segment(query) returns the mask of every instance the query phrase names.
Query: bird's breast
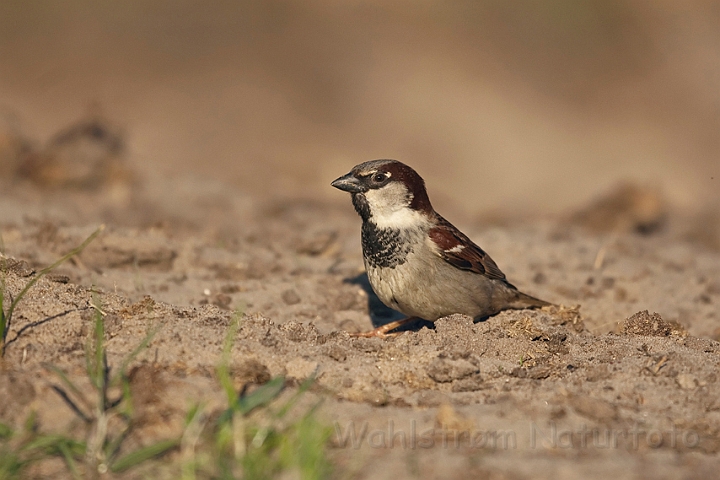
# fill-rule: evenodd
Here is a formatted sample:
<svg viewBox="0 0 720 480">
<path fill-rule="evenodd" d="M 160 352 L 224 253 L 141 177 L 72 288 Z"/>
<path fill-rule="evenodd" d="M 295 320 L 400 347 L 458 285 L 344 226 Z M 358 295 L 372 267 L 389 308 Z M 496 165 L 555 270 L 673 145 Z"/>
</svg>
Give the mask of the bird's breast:
<svg viewBox="0 0 720 480">
<path fill-rule="evenodd" d="M 422 244 L 422 232 L 417 229 L 404 229 L 378 228 L 373 222 L 364 222 L 362 228 L 362 246 L 365 263 L 368 268 L 394 268 L 405 263 L 409 254 L 415 250 L 417 246 Z"/>
</svg>

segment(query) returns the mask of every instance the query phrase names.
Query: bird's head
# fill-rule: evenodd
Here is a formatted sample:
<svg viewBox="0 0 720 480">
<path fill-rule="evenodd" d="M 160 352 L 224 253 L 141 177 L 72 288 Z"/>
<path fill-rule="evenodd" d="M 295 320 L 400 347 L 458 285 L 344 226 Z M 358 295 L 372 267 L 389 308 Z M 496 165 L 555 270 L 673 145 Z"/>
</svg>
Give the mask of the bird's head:
<svg viewBox="0 0 720 480">
<path fill-rule="evenodd" d="M 414 169 L 398 161 L 385 159 L 370 161 L 357 165 L 347 174 L 333 181 L 331 185 L 336 188 L 351 193 L 354 207 L 364 221 L 371 221 L 380 226 L 387 226 L 393 228 L 402 228 L 407 222 L 416 222 L 419 216 L 430 215 L 433 211 L 423 180 Z"/>
</svg>

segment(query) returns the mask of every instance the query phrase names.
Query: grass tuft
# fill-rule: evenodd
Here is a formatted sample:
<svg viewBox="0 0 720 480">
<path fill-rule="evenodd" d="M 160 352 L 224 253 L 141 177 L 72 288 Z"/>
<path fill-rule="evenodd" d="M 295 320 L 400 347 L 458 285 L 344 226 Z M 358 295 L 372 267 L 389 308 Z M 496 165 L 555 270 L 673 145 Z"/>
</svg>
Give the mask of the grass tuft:
<svg viewBox="0 0 720 480">
<path fill-rule="evenodd" d="M 181 439 L 166 439 L 138 449 L 124 455 L 120 456 L 122 445 L 135 426 L 128 377 L 126 372 L 128 366 L 148 345 L 157 332 L 157 328 L 150 329 L 138 346 L 124 358 L 119 369 L 113 374 L 107 360 L 107 352 L 104 345 L 105 339 L 104 322 L 102 309 L 96 307 L 93 333 L 89 339 L 86 349 L 86 374 L 91 384 L 95 397 L 94 401 L 88 398 L 83 392 L 64 372 L 53 366 L 45 366 L 48 370 L 56 374 L 61 383 L 52 387 L 78 417 L 88 425 L 89 434 L 85 444 L 84 461 L 87 472 L 94 477 L 109 471 L 121 472 L 165 453 L 179 446 Z M 119 394 L 111 395 L 111 390 L 120 390 Z M 99 305 L 98 299 L 94 299 L 94 304 Z"/>
<path fill-rule="evenodd" d="M 226 400 L 226 408 L 218 414 L 208 414 L 200 404 L 193 406 L 186 415 L 186 425 L 180 437 L 162 440 L 126 453 L 122 447 L 136 425 L 127 370 L 129 365 L 148 347 L 158 329 L 152 327 L 137 347 L 122 359 L 118 368 L 112 371 L 108 363 L 105 342 L 104 313 L 95 297 L 91 304 L 95 309 L 93 329 L 86 346 L 85 373 L 91 385 L 90 392 L 84 391 L 60 369 L 52 365 L 44 365 L 59 381 L 51 387 L 87 427 L 87 435 L 83 441 L 61 434 L 43 434 L 39 432 L 35 414 L 31 414 L 20 431 L 0 422 L 0 478 L 25 478 L 31 465 L 51 457 L 62 458 L 72 478 L 98 478 L 109 472 L 120 473 L 153 460 L 174 449 L 180 449 L 180 478 L 187 480 L 202 478 L 221 478 L 272 479 L 280 476 L 312 480 L 328 478 L 332 473 L 326 450 L 333 430 L 317 420 L 315 413 L 319 403 L 303 411 L 298 408 L 299 401 L 315 381 L 314 377 L 307 379 L 288 399 L 280 400 L 286 386 L 285 379 L 280 376 L 252 389 L 246 384 L 240 391 L 236 390 L 229 368 L 232 350 L 238 332 L 241 313 L 236 313 L 226 336 L 216 374 Z M 14 312 L 19 302 L 38 280 L 80 252 L 104 230 L 102 225 L 84 241 L 57 261 L 39 272 L 14 299 L 8 300 L 4 276 L 0 274 L 0 328 L 3 355 Z"/>
<path fill-rule="evenodd" d="M 29 281 L 16 297 L 10 301 L 9 307 L 5 311 L 6 297 L 6 287 L 4 275 L 0 276 L 0 332 L 2 335 L 2 347 L 0 352 L 0 356 L 4 356 L 6 347 L 6 338 L 11 326 L 14 311 L 18 304 L 29 290 L 33 287 L 36 282 L 69 259 L 81 253 L 104 229 L 106 225 L 101 225 L 88 237 L 79 245 L 66 254 L 51 265 L 39 271 L 35 277 Z"/>
<path fill-rule="evenodd" d="M 183 441 L 182 480 L 194 480 L 198 478 L 237 478 L 268 479 L 288 476 L 305 480 L 315 480 L 328 478 L 331 472 L 326 450 L 332 430 L 317 420 L 315 413 L 318 404 L 304 412 L 297 412 L 297 402 L 314 382 L 314 378 L 307 379 L 288 400 L 280 401 L 279 397 L 285 389 L 285 378 L 278 376 L 249 392 L 248 386 L 244 386 L 240 392 L 236 391 L 229 373 L 230 353 L 238 330 L 239 313 L 233 320 L 226 336 L 220 362 L 216 369 L 218 380 L 225 392 L 227 407 L 212 421 L 210 416 L 205 414 L 199 405 L 191 409 Z"/>
</svg>

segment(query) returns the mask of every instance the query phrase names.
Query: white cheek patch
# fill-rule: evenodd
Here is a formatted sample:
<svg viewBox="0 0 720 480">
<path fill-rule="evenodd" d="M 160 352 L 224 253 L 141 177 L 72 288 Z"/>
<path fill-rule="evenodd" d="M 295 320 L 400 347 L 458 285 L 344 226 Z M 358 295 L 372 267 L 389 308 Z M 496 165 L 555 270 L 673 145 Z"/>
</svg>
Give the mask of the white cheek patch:
<svg viewBox="0 0 720 480">
<path fill-rule="evenodd" d="M 413 229 L 428 222 L 419 212 L 412 210 L 407 207 L 401 209 L 385 215 L 373 215 L 371 219 L 379 229 Z"/>
<path fill-rule="evenodd" d="M 408 206 L 413 197 L 404 185 L 398 182 L 391 182 L 380 188 L 368 190 L 365 194 L 366 198 L 374 213 L 380 214 L 399 209 Z"/>
<path fill-rule="evenodd" d="M 366 192 L 365 197 L 371 210 L 371 220 L 375 223 L 378 228 L 413 228 L 427 221 L 421 213 L 411 209 L 409 205 L 412 200 L 412 195 L 408 192 L 406 187 L 400 183 L 396 182 L 391 182 L 383 187 Z"/>
</svg>

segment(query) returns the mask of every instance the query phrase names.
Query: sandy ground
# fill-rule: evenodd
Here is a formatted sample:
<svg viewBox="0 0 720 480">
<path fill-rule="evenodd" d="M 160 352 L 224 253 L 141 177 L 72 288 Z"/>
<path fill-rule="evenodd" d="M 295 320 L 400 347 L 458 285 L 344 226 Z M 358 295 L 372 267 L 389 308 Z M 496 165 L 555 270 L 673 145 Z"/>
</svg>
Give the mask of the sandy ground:
<svg viewBox="0 0 720 480">
<path fill-rule="evenodd" d="M 674 2 L 393 2 L 259 1 L 206 3 L 189 0 L 106 3 L 78 0 L 54 6 L 11 0 L 0 3 L 0 258 L 7 293 L 14 297 L 37 272 L 77 245 L 102 223 L 107 228 L 83 253 L 38 282 L 17 308 L 0 374 L 0 419 L 17 427 L 36 410 L 41 431 L 83 433 L 78 419 L 52 388 L 58 381 L 45 367 L 56 365 L 84 386 L 85 348 L 97 306 L 104 312 L 109 362 L 115 368 L 153 327 L 160 330 L 131 368 L 134 405 L 141 420 L 126 449 L 179 434 L 189 406 L 202 401 L 211 412 L 224 404 L 215 369 L 235 311 L 243 313 L 231 358 L 236 385 L 286 375 L 290 391 L 310 374 L 318 374 L 307 403 L 323 400 L 317 415 L 334 429 L 330 451 L 336 478 L 646 479 L 715 478 L 720 464 L 720 187 L 720 3 L 704 0 L 680 7 Z M 439 211 L 483 247 L 519 289 L 559 305 L 545 310 L 504 312 L 479 324 L 454 316 L 389 339 L 355 339 L 345 333 L 366 330 L 398 316 L 381 305 L 363 277 L 358 220 L 346 195 L 328 185 L 358 162 L 390 156 L 418 168 Z M 61 463 L 44 465 L 37 476 L 60 478 L 66 473 Z M 133 470 L 126 478 L 148 478 Z"/>
<path fill-rule="evenodd" d="M 319 416 L 335 428 L 330 452 L 339 478 L 467 478 L 468 472 L 478 478 L 710 478 L 717 471 L 720 446 L 720 350 L 717 306 L 720 302 L 720 253 L 707 236 L 698 235 L 697 222 L 681 218 L 654 201 L 651 193 L 625 188 L 571 216 L 522 221 L 507 219 L 461 223 L 462 228 L 491 254 L 518 288 L 559 305 L 542 310 L 504 312 L 479 324 L 457 315 L 389 339 L 353 339 L 345 332 L 365 330 L 394 316 L 377 301 L 364 280 L 359 241 L 359 220 L 342 193 L 334 203 L 275 200 L 251 195 L 217 182 L 203 183 L 191 178 L 160 181 L 149 173 L 99 169 L 102 189 L 61 188 L 63 160 L 56 160 L 55 176 L 30 179 L 21 175 L 3 185 L 0 210 L 7 291 L 15 296 L 33 274 L 77 245 L 103 221 L 108 228 L 79 256 L 36 284 L 17 309 L 0 375 L 0 418 L 17 426 L 34 410 L 43 432 L 77 430 L 78 419 L 51 388 L 57 381 L 42 365 L 59 366 L 82 384 L 86 339 L 92 330 L 94 301 L 104 310 L 110 365 L 117 365 L 154 325 L 161 328 L 133 368 L 134 403 L 143 420 L 128 442 L 128 447 L 179 434 L 187 407 L 198 400 L 219 408 L 223 397 L 213 374 L 234 309 L 244 312 L 230 362 L 239 383 L 285 374 L 292 384 L 318 373 L 310 396 L 324 399 Z"/>
</svg>

